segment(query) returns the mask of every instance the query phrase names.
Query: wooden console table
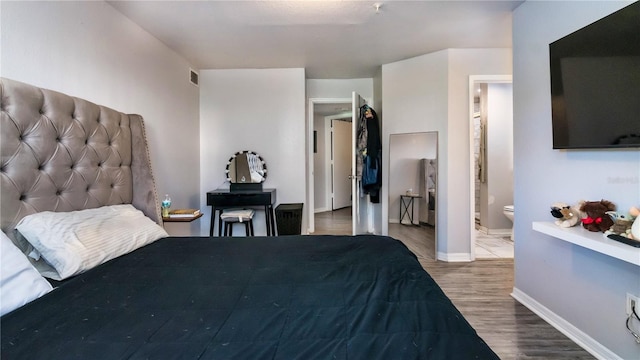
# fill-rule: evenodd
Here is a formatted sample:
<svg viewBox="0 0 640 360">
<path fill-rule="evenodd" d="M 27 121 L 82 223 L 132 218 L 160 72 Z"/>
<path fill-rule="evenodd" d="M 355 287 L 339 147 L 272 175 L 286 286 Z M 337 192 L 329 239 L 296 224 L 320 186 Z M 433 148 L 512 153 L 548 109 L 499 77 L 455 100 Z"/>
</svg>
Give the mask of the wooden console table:
<svg viewBox="0 0 640 360">
<path fill-rule="evenodd" d="M 215 215 L 217 211 L 221 213 L 223 209 L 232 208 L 264 206 L 267 236 L 271 236 L 275 235 L 274 205 L 276 201 L 276 189 L 249 190 L 231 191 L 228 189 L 217 189 L 212 191 L 207 192 L 207 205 L 212 207 L 210 229 L 209 235 L 213 237 L 213 231 L 216 219 L 218 220 L 218 236 L 222 236 L 222 226 L 219 214 Z"/>
<path fill-rule="evenodd" d="M 164 223 L 165 222 L 190 222 L 195 220 L 198 219 L 204 215 L 201 213 L 199 213 L 199 214 L 192 217 L 162 217 Z"/>
</svg>

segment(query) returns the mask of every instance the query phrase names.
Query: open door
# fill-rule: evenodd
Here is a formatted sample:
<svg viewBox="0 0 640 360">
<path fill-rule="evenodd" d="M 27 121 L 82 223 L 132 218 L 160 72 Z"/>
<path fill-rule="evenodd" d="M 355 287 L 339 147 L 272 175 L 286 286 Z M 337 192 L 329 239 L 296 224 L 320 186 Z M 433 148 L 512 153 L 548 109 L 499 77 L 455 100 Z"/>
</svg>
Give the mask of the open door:
<svg viewBox="0 0 640 360">
<path fill-rule="evenodd" d="M 352 92 L 352 145 L 351 149 L 352 153 L 352 163 L 350 179 L 351 179 L 352 193 L 352 234 L 355 235 L 368 233 L 368 218 L 367 203 L 362 195 L 360 183 L 361 181 L 361 176 L 357 174 L 356 158 L 358 155 L 356 150 L 357 146 L 358 126 L 360 119 L 360 108 L 367 103 L 357 92 Z"/>
</svg>

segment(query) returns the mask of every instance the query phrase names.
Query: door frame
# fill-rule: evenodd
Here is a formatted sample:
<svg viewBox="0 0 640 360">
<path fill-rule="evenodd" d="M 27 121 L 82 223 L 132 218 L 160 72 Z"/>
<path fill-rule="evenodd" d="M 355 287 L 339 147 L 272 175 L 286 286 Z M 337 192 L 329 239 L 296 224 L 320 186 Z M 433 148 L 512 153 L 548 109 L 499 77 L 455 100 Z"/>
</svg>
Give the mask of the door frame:
<svg viewBox="0 0 640 360">
<path fill-rule="evenodd" d="M 352 98 L 309 98 L 308 101 L 307 128 L 306 140 L 307 144 L 307 205 L 308 203 L 307 210 L 308 226 L 307 233 L 311 233 L 315 232 L 315 220 L 314 215 L 315 205 L 314 198 L 315 194 L 314 185 L 314 168 L 313 135 L 314 116 L 315 104 L 328 104 L 332 103 L 341 104 L 352 104 Z"/>
<path fill-rule="evenodd" d="M 470 191 L 469 202 L 469 217 L 470 221 L 469 225 L 470 233 L 470 260 L 474 262 L 476 258 L 475 249 L 476 240 L 475 221 L 475 178 L 474 147 L 474 125 L 473 121 L 474 111 L 474 93 L 475 83 L 479 82 L 484 83 L 513 83 L 513 75 L 471 75 L 469 78 L 469 104 L 468 108 L 469 144 L 469 167 L 470 171 L 469 186 Z"/>
</svg>

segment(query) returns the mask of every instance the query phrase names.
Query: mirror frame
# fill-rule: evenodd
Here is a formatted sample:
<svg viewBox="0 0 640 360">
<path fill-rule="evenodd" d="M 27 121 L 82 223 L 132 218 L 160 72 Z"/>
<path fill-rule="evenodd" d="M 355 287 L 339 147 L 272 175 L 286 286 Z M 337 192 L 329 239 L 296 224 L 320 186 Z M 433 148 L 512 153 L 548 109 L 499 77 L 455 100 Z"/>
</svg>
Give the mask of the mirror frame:
<svg viewBox="0 0 640 360">
<path fill-rule="evenodd" d="M 227 163 L 225 173 L 227 182 L 235 184 L 243 184 L 238 182 L 232 182 L 229 172 L 230 172 L 230 166 L 237 156 L 245 154 L 252 154 L 258 157 L 262 165 L 264 173 L 263 179 L 261 183 L 265 182 L 268 174 L 266 163 L 262 157 L 257 153 L 253 151 L 247 150 L 243 150 L 245 151 L 240 151 L 235 153 L 234 155 L 230 157 Z"/>
</svg>

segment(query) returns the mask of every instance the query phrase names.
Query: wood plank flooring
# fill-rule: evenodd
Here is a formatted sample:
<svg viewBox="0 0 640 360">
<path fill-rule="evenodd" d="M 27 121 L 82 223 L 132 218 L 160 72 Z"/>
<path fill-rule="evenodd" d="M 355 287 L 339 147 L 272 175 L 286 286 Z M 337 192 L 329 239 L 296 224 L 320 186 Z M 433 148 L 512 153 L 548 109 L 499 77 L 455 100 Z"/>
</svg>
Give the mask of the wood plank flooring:
<svg viewBox="0 0 640 360">
<path fill-rule="evenodd" d="M 502 359 L 594 359 L 594 357 L 510 296 L 514 279 L 513 273 L 514 263 L 513 259 L 496 259 L 478 260 L 467 263 L 450 263 L 435 260 L 435 247 L 433 239 L 433 228 L 404 226 L 397 224 L 389 224 L 389 235 L 404 243 L 418 258 L 421 264 L 434 279 L 478 333 L 497 354 Z M 316 234 L 351 234 L 350 208 L 334 212 L 318 213 L 315 217 Z"/>
</svg>

